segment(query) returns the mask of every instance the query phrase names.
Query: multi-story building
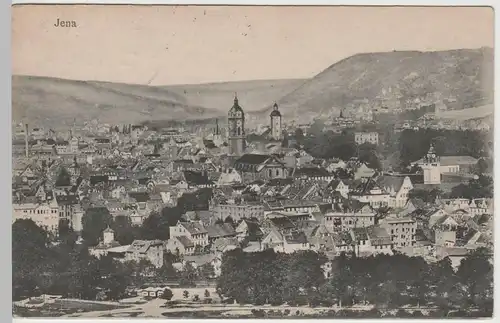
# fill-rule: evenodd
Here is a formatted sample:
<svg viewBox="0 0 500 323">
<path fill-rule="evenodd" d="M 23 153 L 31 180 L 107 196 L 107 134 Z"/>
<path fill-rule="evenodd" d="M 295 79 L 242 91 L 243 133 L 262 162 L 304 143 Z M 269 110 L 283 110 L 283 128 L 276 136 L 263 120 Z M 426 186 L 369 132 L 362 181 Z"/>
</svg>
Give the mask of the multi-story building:
<svg viewBox="0 0 500 323">
<path fill-rule="evenodd" d="M 169 228 L 170 232 L 170 237 L 186 236 L 192 241 L 195 246 L 199 246 L 204 247 L 209 245 L 208 232 L 200 223 L 196 222 L 183 222 L 179 221 L 176 226 L 172 226 Z"/>
<path fill-rule="evenodd" d="M 34 221 L 38 226 L 48 231 L 53 233 L 57 233 L 59 226 L 59 207 L 55 198 L 42 202 L 22 202 L 13 204 L 13 216 L 12 221 L 14 222 L 18 219 L 30 219 Z"/>
<path fill-rule="evenodd" d="M 253 218 L 262 219 L 264 216 L 264 206 L 259 203 L 244 203 L 240 204 L 218 204 L 209 206 L 209 211 L 213 212 L 214 218 L 223 220 L 223 221 L 229 217 L 235 221 L 238 221 L 242 219 L 246 219 Z"/>
<path fill-rule="evenodd" d="M 355 140 L 356 144 L 360 145 L 364 143 L 369 143 L 374 145 L 378 145 L 379 140 L 379 136 L 377 132 L 356 132 L 355 135 Z"/>
<path fill-rule="evenodd" d="M 157 268 L 163 267 L 163 257 L 164 245 L 162 241 L 158 240 L 134 240 L 125 253 L 125 261 L 134 261 L 138 262 L 143 259 L 149 261 Z"/>
<path fill-rule="evenodd" d="M 416 236 L 417 222 L 409 217 L 400 218 L 392 217 L 381 220 L 381 227 L 385 228 L 390 235 L 394 246 L 397 248 L 414 246 L 416 241 Z"/>
</svg>

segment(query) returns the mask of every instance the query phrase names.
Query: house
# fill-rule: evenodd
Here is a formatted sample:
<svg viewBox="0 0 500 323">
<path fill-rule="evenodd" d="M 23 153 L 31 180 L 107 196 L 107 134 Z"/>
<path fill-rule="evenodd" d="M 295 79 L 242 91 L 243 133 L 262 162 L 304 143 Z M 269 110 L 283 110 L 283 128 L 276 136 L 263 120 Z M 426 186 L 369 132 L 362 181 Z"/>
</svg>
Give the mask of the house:
<svg viewBox="0 0 500 323">
<path fill-rule="evenodd" d="M 239 221 L 242 219 L 246 219 L 253 218 L 262 219 L 264 216 L 264 205 L 258 202 L 254 203 L 246 202 L 240 203 L 217 203 L 209 205 L 209 209 L 213 214 L 214 218 L 224 221 L 228 218 L 230 218 L 234 221 Z"/>
<path fill-rule="evenodd" d="M 381 253 L 386 254 L 392 254 L 393 243 L 391 237 L 387 232 L 385 228 L 378 226 L 372 226 L 364 228 L 352 228 L 351 233 L 355 245 L 354 252 L 359 256 L 369 256 L 375 254 Z"/>
<path fill-rule="evenodd" d="M 294 168 L 291 175 L 292 177 L 303 180 L 314 180 L 331 181 L 335 178 L 333 174 L 328 172 L 326 169 L 318 167 L 301 167 L 299 168 Z"/>
<path fill-rule="evenodd" d="M 406 247 L 415 245 L 416 237 L 417 222 L 409 217 L 400 218 L 392 217 L 388 217 L 380 221 L 381 227 L 385 228 L 390 235 L 395 248 Z"/>
<path fill-rule="evenodd" d="M 151 264 L 157 268 L 163 267 L 163 257 L 164 245 L 162 241 L 158 240 L 134 240 L 127 250 L 125 254 L 125 261 L 134 261 L 138 262 L 143 259 L 151 262 Z"/>
<path fill-rule="evenodd" d="M 169 228 L 170 232 L 170 237 L 186 236 L 193 242 L 195 246 L 206 247 L 209 243 L 208 232 L 200 223 L 196 222 L 183 222 L 179 221 L 176 226 L 172 226 Z"/>
<path fill-rule="evenodd" d="M 409 176 L 397 176 L 383 175 L 377 179 L 378 185 L 386 191 L 389 195 L 388 206 L 392 208 L 403 208 L 406 204 L 409 197 L 409 193 L 413 188 L 412 183 Z"/>
<path fill-rule="evenodd" d="M 340 203 L 332 203 L 332 211 L 325 213 L 323 223 L 328 230 L 336 231 L 341 230 L 343 231 L 352 228 L 366 227 L 374 225 L 376 213 L 372 208 L 369 203 L 363 203 L 356 200 L 345 200 Z"/>
<path fill-rule="evenodd" d="M 43 202 L 33 201 L 23 201 L 16 203 L 12 203 L 13 213 L 12 218 L 12 222 L 14 222 L 18 219 L 30 219 L 34 221 L 39 227 L 43 228 L 48 231 L 53 233 L 57 233 L 59 228 L 59 207 L 55 198 Z"/>
<path fill-rule="evenodd" d="M 221 173 L 219 177 L 216 182 L 217 186 L 234 185 L 242 182 L 242 178 L 240 174 L 234 169 L 233 168 L 229 168 Z"/>
<path fill-rule="evenodd" d="M 209 179 L 208 175 L 205 171 L 201 172 L 194 171 L 190 170 L 187 170 L 183 172 L 183 173 L 185 181 L 188 183 L 189 187 L 204 188 L 214 187 L 215 183 Z"/>
<path fill-rule="evenodd" d="M 288 170 L 283 163 L 275 157 L 270 155 L 252 154 L 245 154 L 234 162 L 234 169 L 240 173 L 244 182 L 250 182 L 258 179 L 267 180 L 274 178 L 286 178 L 288 175 Z"/>
<path fill-rule="evenodd" d="M 376 171 L 368 167 L 365 163 L 362 163 L 358 166 L 354 167 L 353 174 L 354 172 L 354 179 L 370 178 L 374 176 L 376 172 Z"/>
<path fill-rule="evenodd" d="M 340 179 L 334 179 L 328 184 L 327 189 L 330 193 L 331 191 L 335 192 L 339 192 L 343 198 L 348 198 L 349 188 L 349 186 Z"/>
<path fill-rule="evenodd" d="M 237 235 L 237 239 L 240 241 L 247 239 L 250 241 L 261 241 L 263 237 L 264 234 L 260 227 L 259 223 L 257 221 L 253 221 L 249 219 L 243 219 L 236 228 L 235 230 Z"/>
<path fill-rule="evenodd" d="M 208 231 L 208 235 L 209 243 L 212 243 L 217 240 L 223 238 L 231 238 L 236 237 L 237 233 L 231 225 L 227 223 L 222 223 L 224 224 L 214 224 L 207 227 L 206 228 L 207 233 Z"/>
<path fill-rule="evenodd" d="M 201 255 L 197 255 L 185 256 L 181 263 L 177 266 L 181 271 L 185 269 L 187 264 L 189 264 L 195 269 L 201 268 L 204 266 L 212 266 L 214 273 L 213 278 L 220 276 L 221 272 L 222 260 L 222 256 L 219 254 L 205 254 Z"/>
<path fill-rule="evenodd" d="M 379 136 L 377 132 L 355 132 L 354 137 L 355 135 L 355 141 L 357 145 L 361 145 L 365 143 L 373 144 L 374 145 L 378 145 L 379 140 Z"/>
<path fill-rule="evenodd" d="M 350 193 L 350 197 L 361 202 L 365 203 L 369 203 L 372 208 L 376 208 L 385 207 L 389 206 L 390 194 L 372 178 L 364 179 L 360 184 L 353 188 Z"/>
<path fill-rule="evenodd" d="M 228 251 L 236 249 L 240 247 L 240 245 L 237 238 L 233 237 L 229 238 L 220 238 L 214 241 L 212 244 L 210 249 L 212 253 L 219 254 L 223 254 Z"/>
<path fill-rule="evenodd" d="M 284 234 L 280 233 L 277 229 L 272 229 L 263 239 L 261 245 L 262 250 L 269 249 L 273 249 L 277 252 L 290 253 L 301 250 L 309 250 L 310 246 L 304 233 L 299 231 L 294 231 Z"/>
<path fill-rule="evenodd" d="M 191 255 L 194 253 L 195 249 L 195 244 L 186 236 L 176 236 L 169 239 L 168 239 L 165 245 L 165 249 L 175 255 L 177 254 L 182 255 Z"/>
<path fill-rule="evenodd" d="M 347 167 L 347 163 L 340 159 L 336 159 L 332 161 L 327 165 L 326 170 L 330 173 L 332 173 L 338 170 L 339 169 L 344 169 Z"/>
</svg>

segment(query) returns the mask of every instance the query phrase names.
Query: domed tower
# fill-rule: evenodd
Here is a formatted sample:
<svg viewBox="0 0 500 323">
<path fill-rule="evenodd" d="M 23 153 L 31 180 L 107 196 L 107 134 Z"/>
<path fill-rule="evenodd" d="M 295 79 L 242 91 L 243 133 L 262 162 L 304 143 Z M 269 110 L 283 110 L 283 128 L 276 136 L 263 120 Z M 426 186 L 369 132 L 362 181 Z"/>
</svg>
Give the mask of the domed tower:
<svg viewBox="0 0 500 323">
<path fill-rule="evenodd" d="M 427 154 L 423 159 L 423 163 L 421 167 L 424 173 L 424 184 L 441 184 L 440 158 L 436 154 L 433 146 L 431 142 L 429 150 Z"/>
<path fill-rule="evenodd" d="M 232 107 L 228 113 L 228 139 L 229 151 L 230 155 L 240 156 L 244 153 L 245 149 L 245 118 L 243 109 L 239 106 L 238 101 L 237 95 L 235 93 L 234 103 Z"/>
<path fill-rule="evenodd" d="M 270 115 L 271 129 L 271 135 L 272 139 L 277 140 L 282 140 L 282 134 L 281 113 L 279 112 L 277 103 L 275 103 L 273 107 L 273 110 Z"/>
</svg>

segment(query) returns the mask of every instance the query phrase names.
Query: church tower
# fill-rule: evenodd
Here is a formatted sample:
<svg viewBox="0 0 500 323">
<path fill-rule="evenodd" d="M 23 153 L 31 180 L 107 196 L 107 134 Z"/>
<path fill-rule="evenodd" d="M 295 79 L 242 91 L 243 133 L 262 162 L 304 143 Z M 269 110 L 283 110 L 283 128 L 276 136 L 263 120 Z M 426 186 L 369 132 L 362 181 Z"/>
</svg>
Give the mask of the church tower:
<svg viewBox="0 0 500 323">
<path fill-rule="evenodd" d="M 232 107 L 228 113 L 228 136 L 229 154 L 231 155 L 240 156 L 244 153 L 245 149 L 245 118 L 243 109 L 239 105 L 237 96 L 235 93 L 234 103 Z"/>
<path fill-rule="evenodd" d="M 429 150 L 427 154 L 423 159 L 423 163 L 421 167 L 423 169 L 424 177 L 424 184 L 441 184 L 440 158 L 436 154 L 433 146 L 431 142 Z"/>
<path fill-rule="evenodd" d="M 281 113 L 279 112 L 277 103 L 275 103 L 273 107 L 273 110 L 270 115 L 271 129 L 271 136 L 273 140 L 282 140 L 282 134 Z"/>
</svg>

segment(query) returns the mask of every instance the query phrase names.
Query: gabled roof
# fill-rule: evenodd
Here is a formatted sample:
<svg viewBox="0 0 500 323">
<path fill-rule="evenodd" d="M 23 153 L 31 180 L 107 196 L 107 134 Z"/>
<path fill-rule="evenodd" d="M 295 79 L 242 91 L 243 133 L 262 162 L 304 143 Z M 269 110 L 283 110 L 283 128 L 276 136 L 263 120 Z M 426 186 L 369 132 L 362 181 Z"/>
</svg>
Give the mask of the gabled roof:
<svg viewBox="0 0 500 323">
<path fill-rule="evenodd" d="M 384 176 L 380 176 L 377 180 L 378 184 L 382 187 L 387 191 L 391 190 L 389 189 L 395 189 L 393 190 L 397 193 L 400 189 L 406 177 L 407 176 L 396 176 L 382 175 Z"/>
<path fill-rule="evenodd" d="M 196 222 L 179 222 L 182 226 L 186 228 L 187 231 L 191 234 L 197 234 L 208 233 L 208 231 L 200 224 Z"/>
<path fill-rule="evenodd" d="M 368 179 L 357 186 L 352 190 L 351 194 L 360 196 L 363 195 L 372 195 L 371 191 L 373 190 L 377 190 L 377 189 L 381 190 L 381 194 L 387 194 L 387 192 L 372 178 Z"/>
<path fill-rule="evenodd" d="M 236 235 L 236 231 L 234 229 L 231 225 L 227 223 L 222 223 L 224 224 L 215 224 L 207 227 L 206 230 L 208 232 L 208 236 L 211 238 L 216 238 L 223 237 L 234 236 Z"/>
<path fill-rule="evenodd" d="M 387 245 L 391 245 L 392 243 L 391 237 L 385 229 L 379 226 L 371 226 L 366 228 L 367 234 L 370 240 L 371 246 Z"/>
<path fill-rule="evenodd" d="M 134 240 L 127 251 L 128 252 L 133 252 L 146 253 L 150 247 L 156 246 L 159 245 L 163 245 L 163 242 L 159 240 Z"/>
<path fill-rule="evenodd" d="M 246 154 L 242 156 L 237 160 L 236 159 L 236 163 L 241 163 L 258 165 L 262 164 L 272 157 L 273 156 L 268 155 L 256 154 Z"/>
<path fill-rule="evenodd" d="M 184 247 L 185 248 L 191 248 L 195 246 L 193 242 L 186 236 L 178 236 L 174 238 L 177 239 Z"/>
<path fill-rule="evenodd" d="M 296 232 L 292 232 L 289 234 L 284 235 L 284 241 L 285 239 L 287 243 L 292 244 L 303 244 L 308 242 L 307 239 L 306 235 L 302 231 Z"/>
</svg>

